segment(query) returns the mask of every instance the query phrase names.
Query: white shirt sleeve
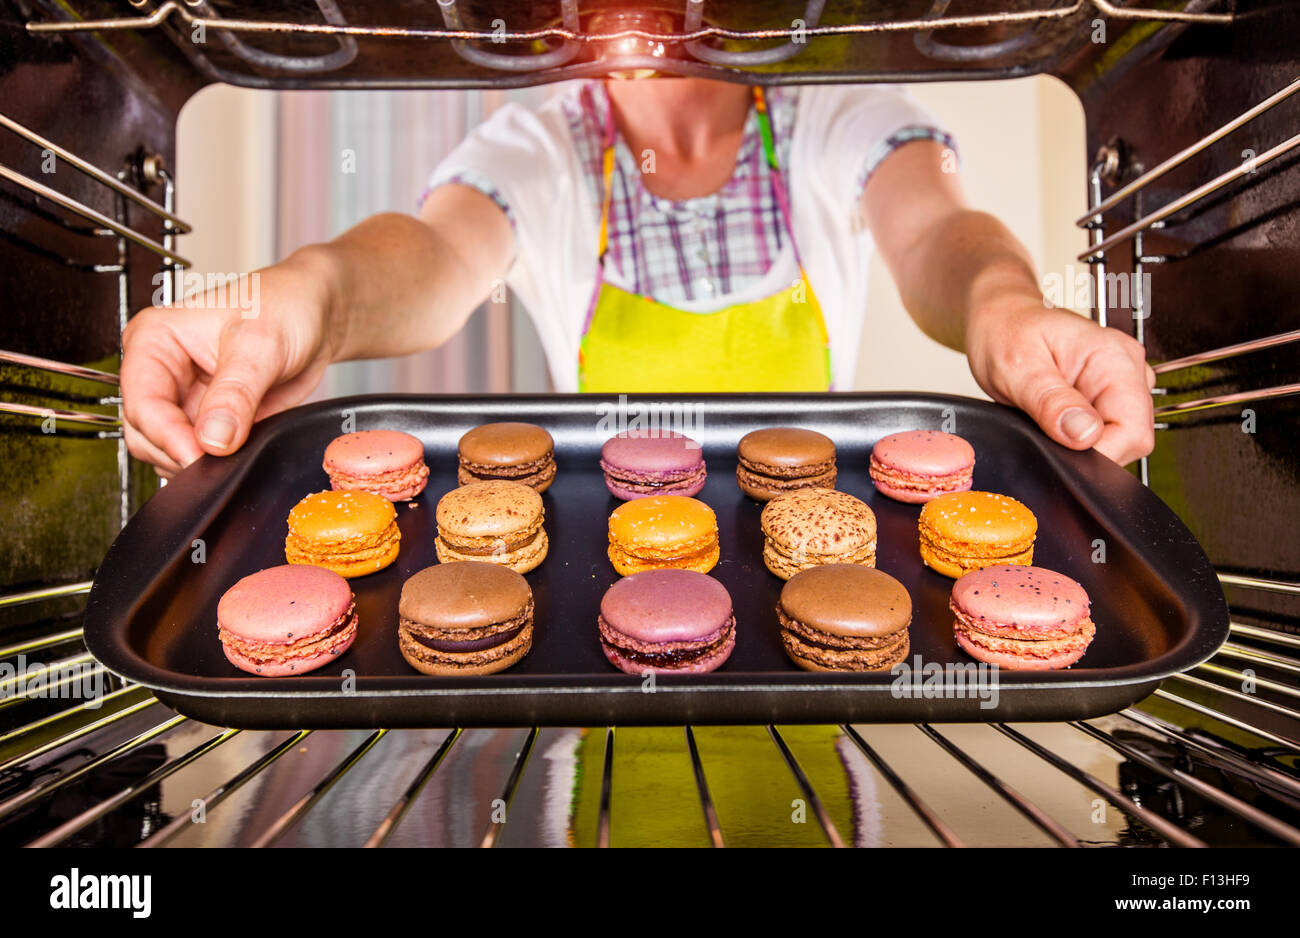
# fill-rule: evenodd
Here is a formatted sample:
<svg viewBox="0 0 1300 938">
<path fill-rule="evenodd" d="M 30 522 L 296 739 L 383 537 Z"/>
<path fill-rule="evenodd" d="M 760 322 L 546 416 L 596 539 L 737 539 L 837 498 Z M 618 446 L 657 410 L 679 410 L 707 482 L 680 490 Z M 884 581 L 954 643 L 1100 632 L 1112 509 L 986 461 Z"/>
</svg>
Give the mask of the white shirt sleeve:
<svg viewBox="0 0 1300 938">
<path fill-rule="evenodd" d="M 514 103 L 504 105 L 466 137 L 433 172 L 426 193 L 439 185 L 456 181 L 482 190 L 502 207 L 514 228 L 514 256 L 505 279 L 529 313 L 540 338 L 557 391 L 577 391 L 577 352 L 595 280 L 599 215 L 586 189 L 578 158 L 558 97 L 534 111 Z"/>
<path fill-rule="evenodd" d="M 804 134 L 821 141 L 825 172 L 846 198 L 857 199 L 870 176 L 893 151 L 913 140 L 933 140 L 955 150 L 955 141 L 931 113 L 916 102 L 903 87 L 895 85 L 837 85 L 806 87 L 801 95 L 796 119 Z"/>
</svg>

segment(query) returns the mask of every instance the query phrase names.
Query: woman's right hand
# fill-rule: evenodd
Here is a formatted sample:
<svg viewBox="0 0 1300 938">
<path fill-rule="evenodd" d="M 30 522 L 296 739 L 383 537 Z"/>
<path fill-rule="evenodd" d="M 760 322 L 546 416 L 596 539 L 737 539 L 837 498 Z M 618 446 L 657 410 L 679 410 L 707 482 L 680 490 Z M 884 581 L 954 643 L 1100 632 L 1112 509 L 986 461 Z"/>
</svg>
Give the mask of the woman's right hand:
<svg viewBox="0 0 1300 938">
<path fill-rule="evenodd" d="M 126 442 L 133 456 L 154 465 L 161 476 L 170 477 L 206 452 L 217 456 L 232 453 L 246 441 L 253 422 L 302 402 L 319 381 L 335 350 L 330 327 L 330 273 L 322 260 L 308 250 L 295 253 L 282 262 L 251 274 L 241 293 L 237 283 L 190 298 L 172 307 L 146 307 L 130 320 L 123 334 L 121 381 Z"/>
</svg>

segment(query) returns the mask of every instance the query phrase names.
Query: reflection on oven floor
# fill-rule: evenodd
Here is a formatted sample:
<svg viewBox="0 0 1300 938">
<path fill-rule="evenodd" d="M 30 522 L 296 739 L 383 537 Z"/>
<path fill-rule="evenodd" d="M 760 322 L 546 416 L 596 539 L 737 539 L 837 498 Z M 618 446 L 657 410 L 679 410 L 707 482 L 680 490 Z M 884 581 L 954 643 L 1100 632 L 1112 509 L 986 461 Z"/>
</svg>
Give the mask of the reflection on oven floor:
<svg viewBox="0 0 1300 938">
<path fill-rule="evenodd" d="M 0 844 L 274 846 L 710 846 L 939 846 L 945 843 L 986 846 L 1150 846 L 1199 841 L 1214 845 L 1274 844 L 1300 835 L 1300 800 L 1293 768 L 1273 754 L 1254 752 L 1255 776 L 1230 772 L 1233 752 L 1172 745 L 1141 710 L 1080 724 L 720 727 L 584 728 L 280 732 L 226 731 L 176 717 L 157 703 L 65 745 L 0 770 Z M 1251 823 L 1254 810 L 1272 822 Z"/>
</svg>

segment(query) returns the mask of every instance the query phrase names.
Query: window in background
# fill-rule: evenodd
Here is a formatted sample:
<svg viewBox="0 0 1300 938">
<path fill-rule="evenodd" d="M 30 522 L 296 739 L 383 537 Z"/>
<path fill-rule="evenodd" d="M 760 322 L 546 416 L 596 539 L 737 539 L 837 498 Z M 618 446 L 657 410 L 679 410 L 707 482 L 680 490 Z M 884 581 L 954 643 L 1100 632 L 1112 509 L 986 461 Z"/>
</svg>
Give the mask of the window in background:
<svg viewBox="0 0 1300 938">
<path fill-rule="evenodd" d="M 277 97 L 276 255 L 282 257 L 301 244 L 332 238 L 371 214 L 383 211 L 412 212 L 433 168 L 470 130 L 508 100 L 534 108 L 555 91 L 552 87 L 507 91 L 285 92 Z M 544 391 L 550 388 L 545 363 L 526 313 L 512 298 L 503 303 L 486 302 L 474 313 L 464 329 L 441 349 L 403 358 L 339 364 L 331 368 L 317 393 L 320 398 L 362 393 L 425 392 L 475 393 Z"/>
</svg>

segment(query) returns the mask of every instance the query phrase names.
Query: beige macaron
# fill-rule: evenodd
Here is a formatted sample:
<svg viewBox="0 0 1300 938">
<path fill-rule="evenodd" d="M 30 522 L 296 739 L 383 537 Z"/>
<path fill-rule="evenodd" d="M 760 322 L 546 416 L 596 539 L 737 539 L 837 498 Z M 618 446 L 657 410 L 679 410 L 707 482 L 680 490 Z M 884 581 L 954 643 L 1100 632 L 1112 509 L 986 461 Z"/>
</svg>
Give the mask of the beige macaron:
<svg viewBox="0 0 1300 938">
<path fill-rule="evenodd" d="M 435 514 L 438 531 L 435 541 L 435 551 L 440 562 L 475 561 L 501 564 L 521 574 L 533 570 L 545 559 L 548 551 L 548 540 L 543 526 L 544 508 L 540 495 L 531 487 L 519 482 L 496 480 L 470 483 L 450 491 L 439 500 Z"/>
</svg>

